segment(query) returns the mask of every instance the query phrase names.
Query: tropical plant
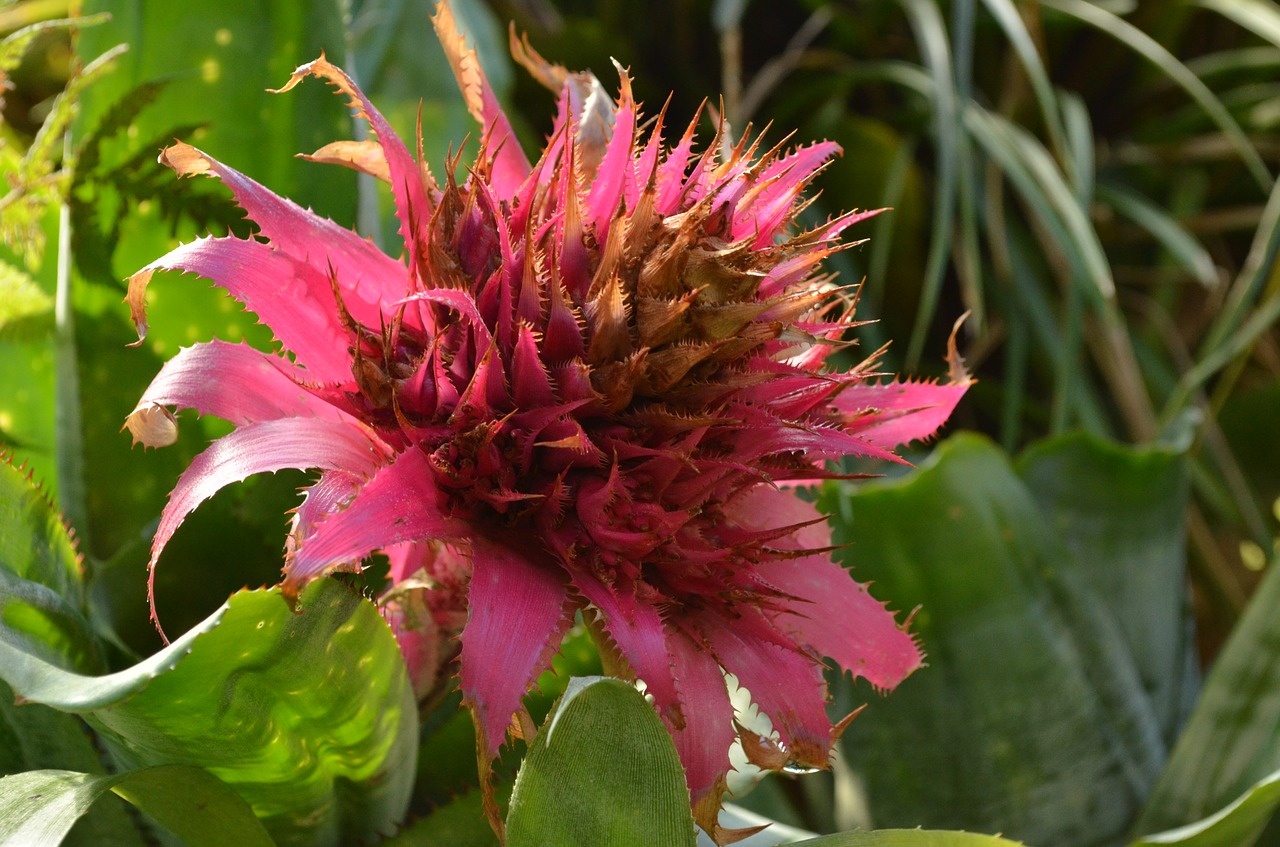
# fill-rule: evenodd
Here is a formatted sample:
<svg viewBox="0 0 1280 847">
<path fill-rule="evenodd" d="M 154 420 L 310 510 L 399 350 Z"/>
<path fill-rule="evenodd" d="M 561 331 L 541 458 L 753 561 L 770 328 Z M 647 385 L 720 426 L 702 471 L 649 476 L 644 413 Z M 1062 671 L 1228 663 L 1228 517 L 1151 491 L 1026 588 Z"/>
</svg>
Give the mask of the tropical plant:
<svg viewBox="0 0 1280 847">
<path fill-rule="evenodd" d="M 0 843 L 494 844 L 486 810 L 513 844 L 692 844 L 696 822 L 723 840 L 773 821 L 745 843 L 999 845 L 995 832 L 1032 845 L 1269 844 L 1278 784 L 1275 535 L 1280 460 L 1268 425 L 1277 413 L 1278 152 L 1269 139 L 1279 117 L 1280 12 L 1261 0 L 1184 0 L 1163 4 L 1065 0 L 872 0 L 798 3 L 497 0 L 453 4 L 490 85 L 481 88 L 465 49 L 431 44 L 428 0 L 219 2 L 195 17 L 171 4 L 22 0 L 0 6 L 0 68 L 8 79 L 0 157 L 11 191 L 1 202 L 0 435 L 11 454 L 0 476 L 0 680 L 0 798 Z M 659 114 L 669 127 L 696 120 L 696 149 L 775 171 L 778 187 L 798 191 L 833 148 L 820 144 L 788 161 L 785 150 L 824 138 L 844 149 L 819 172 L 791 233 L 836 234 L 823 223 L 850 209 L 892 208 L 843 233 L 867 241 L 823 258 L 857 292 L 858 350 L 832 352 L 852 411 L 890 406 L 857 399 L 864 351 L 879 351 L 879 370 L 943 378 L 951 323 L 970 312 L 955 340 L 975 378 L 940 446 L 907 450 L 917 469 L 849 460 L 813 492 L 840 561 L 856 575 L 819 598 L 782 585 L 775 601 L 813 630 L 860 627 L 838 595 L 868 581 L 877 600 L 907 611 L 926 664 L 887 695 L 830 671 L 828 716 L 793 723 L 784 704 L 823 689 L 810 661 L 734 667 L 718 634 L 694 690 L 678 662 L 669 682 L 646 614 L 675 621 L 670 598 L 624 610 L 567 570 L 575 589 L 555 594 L 560 654 L 512 669 L 468 656 L 466 544 L 372 555 L 361 574 L 315 575 L 389 543 L 383 522 L 414 517 L 418 505 L 345 510 L 335 555 L 306 558 L 322 535 L 325 479 L 286 469 L 206 495 L 199 470 L 263 418 L 244 404 L 323 405 L 344 429 L 315 434 L 314 458 L 380 422 L 376 392 L 428 326 L 364 304 L 346 266 L 315 262 L 300 208 L 272 218 L 273 199 L 237 171 L 329 219 L 312 229 L 386 285 L 404 232 L 438 276 L 441 237 L 479 221 L 512 221 L 516 156 L 565 136 L 535 75 L 570 82 L 597 98 L 578 115 L 611 116 L 612 92 L 563 68 L 608 72 L 611 57 L 628 69 L 616 121 Z M 323 279 L 255 317 L 192 280 L 160 278 L 146 292 L 147 340 L 132 350 L 126 293 L 136 313 L 156 255 L 195 271 L 208 232 L 227 247 L 313 267 Z M 428 223 L 404 195 L 406 167 L 319 85 L 266 94 L 324 49 L 332 60 L 309 68 L 366 98 L 430 165 L 435 185 L 462 210 Z M 586 251 L 599 250 L 618 206 L 633 217 L 646 182 L 625 168 L 616 187 L 585 190 Z M 828 540 L 782 528 L 817 512 L 788 493 L 753 512 L 783 540 L 753 566 Z M 496 345 L 513 386 L 541 368 L 517 367 L 522 342 L 549 366 L 552 328 L 533 321 Z M 298 377 L 311 352 L 358 371 L 354 401 Z M 712 822 L 723 765 L 694 754 L 707 739 L 742 735 L 727 776 L 732 803 Z M 437 325 L 460 325 L 467 298 L 443 293 L 405 304 Z M 723 344 L 763 324 L 759 313 L 732 329 L 688 329 L 672 349 Z M 566 411 L 557 423 L 617 451 L 644 438 L 598 432 L 589 413 Z M 735 732 L 708 708 L 686 723 L 683 692 L 732 697 Z M 326 293 L 330 274 L 341 296 L 311 332 L 290 311 Z M 611 473 L 614 503 L 651 504 L 658 490 Z M 147 616 L 147 562 L 159 529 L 153 597 L 173 644 L 163 644 Z M 481 313 L 491 284 L 464 264 L 456 286 Z M 285 587 L 279 583 L 285 520 L 305 485 Z M 736 514 L 697 530 L 708 551 L 729 547 Z M 710 317 L 726 281 L 676 291 Z M 251 215 L 245 220 L 215 180 L 177 180 L 156 154 L 181 171 L 217 174 Z M 467 711 L 496 696 L 478 757 Z M 766 756 L 796 740 L 820 728 L 822 754 Z M 861 707 L 826 771 L 827 727 Z M 581 314 L 589 338 L 609 338 L 605 300 Z M 529 403 L 491 404 L 495 421 L 517 426 Z M 708 160 L 684 175 L 733 193 Z M 681 384 L 632 375 L 669 405 Z M 533 76 L 510 59 L 505 21 L 529 39 L 517 49 Z M 484 603 L 498 615 L 514 581 L 506 573 Z M 297 150 L 359 166 L 348 171 L 293 159 Z M 170 403 L 214 413 L 173 427 Z M 529 628 L 508 627 L 491 642 L 534 643 Z M 746 274 L 768 272 L 766 237 Z M 164 449 L 131 451 L 126 418 L 137 436 Z M 490 212 L 466 187 L 493 184 Z M 857 673 L 858 654 L 819 648 Z M 588 165 L 610 186 L 617 161 Z M 710 223 L 692 216 L 689 232 L 705 240 Z M 842 611 L 798 616 L 798 602 Z M 462 631 L 461 686 L 450 679 Z M 770 437 L 757 429 L 722 454 Z M 588 507 L 583 532 L 608 525 Z M 110 791 L 147 815 L 126 816 Z M 644 292 L 619 287 L 624 309 Z M 766 776 L 747 759 L 792 772 Z M 742 206 L 762 211 L 766 188 Z M 341 234 L 350 223 L 374 245 Z"/>
</svg>

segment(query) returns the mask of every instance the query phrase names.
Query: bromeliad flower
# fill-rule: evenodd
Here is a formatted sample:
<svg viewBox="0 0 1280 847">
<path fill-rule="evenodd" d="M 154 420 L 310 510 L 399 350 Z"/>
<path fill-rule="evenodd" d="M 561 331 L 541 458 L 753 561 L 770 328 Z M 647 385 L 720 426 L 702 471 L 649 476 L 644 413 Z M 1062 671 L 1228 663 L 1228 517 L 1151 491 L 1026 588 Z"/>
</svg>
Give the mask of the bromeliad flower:
<svg viewBox="0 0 1280 847">
<path fill-rule="evenodd" d="M 838 149 L 832 143 L 762 151 L 758 137 L 730 145 L 722 130 L 700 155 L 694 153 L 696 119 L 671 148 L 663 140 L 663 113 L 645 134 L 625 70 L 616 102 L 590 73 L 569 73 L 513 39 L 514 56 L 560 95 L 555 127 L 536 165 L 529 165 L 479 66 L 442 5 L 434 21 L 471 112 L 485 129 L 478 159 L 460 184 L 449 161 L 440 180 L 410 152 L 351 80 L 323 57 L 297 69 L 284 91 L 311 75 L 335 85 L 369 123 L 377 140 L 329 144 L 311 158 L 352 166 L 390 183 L 404 241 L 404 258 L 392 259 L 355 234 L 307 211 L 181 142 L 161 155 L 179 175 L 217 175 L 260 228 L 259 239 L 205 238 L 178 248 L 131 277 L 128 298 L 141 336 L 145 333 L 144 292 L 155 270 L 177 270 L 212 278 L 270 325 L 289 357 L 213 340 L 184 350 L 164 367 L 127 422 L 136 439 L 153 447 L 173 440 L 176 422 L 168 407 L 190 407 L 237 425 L 197 457 L 175 486 L 154 540 L 151 568 L 185 516 L 218 489 L 251 474 L 287 468 L 320 469 L 294 517 L 284 569 L 286 592 L 381 550 L 391 559 L 391 589 L 383 601 L 421 691 L 430 687 L 460 630 L 460 687 L 476 723 L 482 767 L 494 759 L 532 681 L 544 669 L 579 609 L 591 620 L 611 669 L 643 682 L 682 755 L 698 823 L 724 841 L 734 836 L 715 825 L 736 728 L 723 672 L 732 672 L 777 729 L 776 743 L 745 737 L 746 751 L 761 765 L 824 767 L 837 734 L 825 710 L 824 656 L 883 690 L 895 686 L 922 661 L 910 634 L 829 556 L 830 535 L 817 511 L 785 487 L 834 476 L 825 463 L 849 455 L 894 459 L 893 447 L 936 432 L 969 383 L 955 355 L 950 384 L 876 382 L 874 360 L 842 374 L 823 367 L 852 323 L 852 304 L 819 268 L 845 229 L 873 213 L 849 213 L 804 231 L 796 227 L 806 185 Z"/>
</svg>

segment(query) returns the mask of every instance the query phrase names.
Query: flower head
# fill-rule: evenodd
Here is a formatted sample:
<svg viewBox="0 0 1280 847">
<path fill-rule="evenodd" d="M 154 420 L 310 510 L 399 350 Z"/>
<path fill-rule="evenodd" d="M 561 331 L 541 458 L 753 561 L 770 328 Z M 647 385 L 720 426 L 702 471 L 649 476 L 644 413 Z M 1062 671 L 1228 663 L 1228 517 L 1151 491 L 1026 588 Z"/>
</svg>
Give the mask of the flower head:
<svg viewBox="0 0 1280 847">
<path fill-rule="evenodd" d="M 449 162 L 440 180 L 403 143 L 349 78 L 323 57 L 299 68 L 284 89 L 315 75 L 337 87 L 369 123 L 377 140 L 330 144 L 312 157 L 356 168 L 391 183 L 404 244 L 404 257 L 392 259 L 350 231 L 306 211 L 192 147 L 178 143 L 161 155 L 178 173 L 219 176 L 260 228 L 260 239 L 206 238 L 178 248 L 131 277 L 128 301 L 144 334 L 143 293 L 154 271 L 173 268 L 213 279 L 261 317 L 291 358 L 213 340 L 184 350 L 164 367 L 127 421 L 136 439 L 153 446 L 173 440 L 173 405 L 227 418 L 238 427 L 199 455 L 176 485 L 155 537 L 151 567 L 183 518 L 217 489 L 252 474 L 289 467 L 321 470 L 294 516 L 284 571 L 286 592 L 382 549 L 390 557 L 392 587 L 383 601 L 419 685 L 429 688 L 460 632 L 460 688 L 476 722 L 482 764 L 494 758 L 530 684 L 544 668 L 580 609 L 592 620 L 612 668 L 643 681 L 683 758 L 698 822 L 724 840 L 715 822 L 736 730 L 723 672 L 733 673 L 778 730 L 776 745 L 745 738 L 747 752 L 763 766 L 825 766 L 836 734 L 825 708 L 823 657 L 883 689 L 892 688 L 922 660 L 910 634 L 829 556 L 830 535 L 819 514 L 785 487 L 832 476 L 825 463 L 850 454 L 894 460 L 893 447 L 936 432 L 969 382 L 957 363 L 951 384 L 877 382 L 874 360 L 847 372 L 826 371 L 823 363 L 852 325 L 852 304 L 820 269 L 846 228 L 872 213 L 849 213 L 804 231 L 796 225 L 805 187 L 837 149 L 833 143 L 763 150 L 758 137 L 730 145 L 722 132 L 699 154 L 693 125 L 669 148 L 661 113 L 646 133 L 624 69 L 616 102 L 593 76 L 548 64 L 524 42 L 512 42 L 515 56 L 560 95 L 556 124 L 537 163 L 527 161 L 476 60 L 442 5 L 434 21 L 469 107 L 484 129 L 479 157 L 462 183 Z"/>
</svg>

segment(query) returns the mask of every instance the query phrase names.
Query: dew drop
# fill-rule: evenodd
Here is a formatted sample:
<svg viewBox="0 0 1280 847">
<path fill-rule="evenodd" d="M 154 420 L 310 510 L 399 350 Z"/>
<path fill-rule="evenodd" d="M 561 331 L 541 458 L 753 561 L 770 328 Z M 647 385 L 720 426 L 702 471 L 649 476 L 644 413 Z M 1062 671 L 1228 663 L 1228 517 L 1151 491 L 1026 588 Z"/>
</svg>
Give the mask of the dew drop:
<svg viewBox="0 0 1280 847">
<path fill-rule="evenodd" d="M 792 760 L 782 767 L 782 772 L 789 775 L 798 776 L 807 775 L 819 772 L 820 768 L 804 765 L 795 760 Z"/>
</svg>

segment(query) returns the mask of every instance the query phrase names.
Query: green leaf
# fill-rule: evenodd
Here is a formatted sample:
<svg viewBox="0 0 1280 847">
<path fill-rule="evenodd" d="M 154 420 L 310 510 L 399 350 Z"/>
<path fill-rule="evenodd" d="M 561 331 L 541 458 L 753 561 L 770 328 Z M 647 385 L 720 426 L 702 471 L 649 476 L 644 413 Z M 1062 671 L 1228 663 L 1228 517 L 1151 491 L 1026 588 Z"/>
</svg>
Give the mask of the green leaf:
<svg viewBox="0 0 1280 847">
<path fill-rule="evenodd" d="M 632 685 L 604 676 L 572 679 L 558 704 L 543 724 L 529 750 L 516 781 L 507 822 L 508 847 L 567 847 L 585 844 L 625 847 L 632 845 L 694 845 L 695 837 L 689 794 L 674 743 L 653 708 Z"/>
<path fill-rule="evenodd" d="M 64 524 L 43 493 L 31 483 L 29 475 L 6 460 L 0 462 L 0 639 L 12 641 L 57 667 L 93 671 L 103 667 L 99 646 L 84 615 L 79 556 Z M 17 705 L 13 690 L 0 681 L 0 775 L 48 767 L 70 767 L 93 772 L 103 772 L 98 755 L 78 718 L 35 704 Z M 139 833 L 119 807 L 95 808 L 72 832 L 67 844 L 91 847 L 102 844 L 142 847 Z"/>
<path fill-rule="evenodd" d="M 1275 779 L 1280 768 L 1280 568 L 1273 563 L 1206 679 L 1200 698 L 1134 830 L 1147 833 L 1187 824 L 1210 815 Z M 1274 805 L 1275 792 L 1269 787 L 1262 796 Z M 1250 808 L 1265 801 L 1252 800 Z"/>
<path fill-rule="evenodd" d="M 43 493 L 34 486 L 28 476 L 6 459 L 0 462 L 0 642 L 18 645 L 38 661 L 63 670 L 96 671 L 103 667 L 98 645 L 84 613 L 80 558 L 68 530 Z"/>
<path fill-rule="evenodd" d="M 16 704 L 11 689 L 0 681 L 0 776 L 47 768 L 68 768 L 95 774 L 105 773 L 100 757 L 81 721 L 76 717 L 34 703 Z M 103 804 L 94 807 L 73 826 L 62 842 L 69 847 L 98 847 L 105 844 L 114 847 L 144 847 L 143 837 L 120 804 Z"/>
<path fill-rule="evenodd" d="M 185 765 L 167 765 L 114 775 L 97 775 L 60 770 L 31 771 L 0 779 L 0 847 L 57 847 L 78 819 L 106 792 L 112 791 L 155 819 L 191 847 L 221 847 L 230 843 L 245 847 L 274 847 L 274 843 L 246 803 L 236 793 L 201 768 Z"/>
<path fill-rule="evenodd" d="M 1249 32 L 1280 47 L 1280 12 L 1274 4 L 1256 0 L 1197 0 L 1197 5 L 1216 12 L 1230 19 Z"/>
<path fill-rule="evenodd" d="M 1166 757 L 1154 691 L 1182 691 L 1160 675 L 1181 672 L 1185 657 L 1138 653 L 1112 607 L 1099 596 L 1093 573 L 1113 569 L 1117 582 L 1151 565 L 1153 554 L 1142 540 L 1163 531 L 1169 515 L 1180 511 L 1186 487 L 1166 484 L 1178 474 L 1166 468 L 1165 488 L 1146 489 L 1142 475 L 1166 461 L 1076 438 L 1048 444 L 1029 460 L 1030 489 L 998 448 L 977 436 L 959 436 L 937 449 L 930 463 L 902 482 L 827 487 L 822 503 L 833 516 L 834 544 L 854 543 L 842 555 L 860 581 L 872 580 L 876 596 L 896 608 L 922 607 L 913 619 L 930 667 L 906 680 L 886 703 L 873 702 L 844 735 L 847 760 L 867 785 L 870 814 L 878 824 L 1003 832 L 1032 844 L 1095 845 L 1123 836 Z M 1180 632 L 1184 609 L 1164 592 L 1153 598 L 1137 593 L 1112 599 L 1160 633 Z M 1143 493 L 1130 505 L 1109 500 L 1117 515 L 1096 515 L 1087 500 L 1106 486 Z M 1160 570 L 1178 567 L 1178 546 L 1161 541 Z M 1043 511 L 1034 492 L 1043 475 L 1066 476 L 1042 491 Z M 1083 533 L 1075 549 L 1063 540 L 1058 529 Z M 1075 553 L 1098 557 L 1086 571 Z M 921 738 L 946 738 L 946 744 L 921 744 Z"/>
<path fill-rule="evenodd" d="M 795 847 L 1007 847 L 1021 843 L 996 836 L 962 832 L 909 829 L 843 833 L 797 842 Z"/>
<path fill-rule="evenodd" d="M 53 301 L 44 291 L 42 287 L 21 270 L 7 263 L 0 262 L 0 341 L 27 341 L 49 337 L 53 328 Z"/>
<path fill-rule="evenodd" d="M 1207 249 L 1168 212 L 1155 203 L 1135 192 L 1116 186 L 1103 185 L 1099 187 L 1099 199 L 1110 205 L 1119 213 L 1128 218 L 1151 235 L 1196 281 L 1209 288 L 1216 286 L 1219 281 L 1215 264 Z"/>
<path fill-rule="evenodd" d="M 1000 167 L 1053 234 L 1081 279 L 1088 280 L 1097 297 L 1104 301 L 1114 299 L 1115 287 L 1107 257 L 1086 212 L 1048 152 L 1030 133 L 1010 121 L 976 105 L 969 105 L 964 116 L 966 125 L 986 154 Z"/>
<path fill-rule="evenodd" d="M 161 652 L 124 671 L 101 677 L 80 676 L 52 666 L 8 638 L 0 639 L 0 673 L 22 698 L 81 714 L 99 734 L 123 768 L 173 763 L 199 764 L 236 790 L 250 805 L 279 844 L 318 845 L 351 843 L 392 832 L 407 806 L 415 766 L 416 712 L 397 643 L 373 605 L 334 580 L 319 580 L 302 595 L 299 614 L 292 611 L 278 590 L 238 592 L 223 608 Z"/>
<path fill-rule="evenodd" d="M 1051 81 L 1034 40 L 1018 10 L 1013 0 L 982 0 L 985 6 L 998 23 L 1016 54 L 1026 73 L 1054 149 L 1060 153 L 1066 150 L 1066 135 Z"/>
<path fill-rule="evenodd" d="M 1117 15 L 1085 0 L 1044 0 L 1045 6 L 1071 16 L 1117 39 L 1156 66 L 1189 95 L 1222 131 L 1263 191 L 1271 191 L 1274 180 L 1266 165 L 1246 134 L 1211 90 L 1175 56 L 1149 35 Z"/>
<path fill-rule="evenodd" d="M 102 14 L 93 16 L 40 21 L 22 27 L 7 35 L 0 43 L 0 76 L 7 74 L 18 67 L 27 51 L 38 37 L 59 29 L 73 29 L 92 26 L 103 23 L 107 18 Z"/>
<path fill-rule="evenodd" d="M 1189 492 L 1188 473 L 1183 450 L 1174 447 L 1128 448 L 1097 438 L 1076 434 L 1043 441 L 1028 449 L 1017 463 L 1018 472 L 1073 558 L 1074 571 L 1109 610 L 1123 636 L 1159 721 L 1160 731 L 1168 744 L 1194 699 L 1197 676 L 1194 652 L 1187 634 L 1187 595 L 1185 585 L 1186 540 L 1183 528 Z"/>
<path fill-rule="evenodd" d="M 955 218 L 955 201 L 958 184 L 958 159 L 960 155 L 959 111 L 946 30 L 937 5 L 927 0 L 901 0 L 933 83 L 931 93 L 933 99 L 938 193 L 934 202 L 931 239 L 921 296 L 906 356 L 908 369 L 915 370 L 922 352 L 927 328 L 934 318 L 950 251 Z"/>
<path fill-rule="evenodd" d="M 1170 830 L 1145 836 L 1133 842 L 1130 847 L 1156 847 L 1160 845 L 1177 845 L 1181 847 L 1247 847 L 1255 843 L 1264 830 L 1280 802 L 1280 772 L 1276 772 L 1248 789 L 1245 793 L 1221 810 L 1197 822 Z"/>
</svg>

